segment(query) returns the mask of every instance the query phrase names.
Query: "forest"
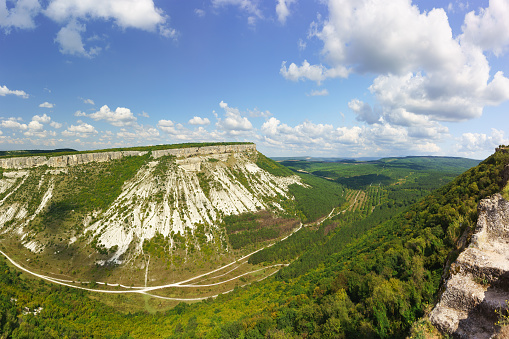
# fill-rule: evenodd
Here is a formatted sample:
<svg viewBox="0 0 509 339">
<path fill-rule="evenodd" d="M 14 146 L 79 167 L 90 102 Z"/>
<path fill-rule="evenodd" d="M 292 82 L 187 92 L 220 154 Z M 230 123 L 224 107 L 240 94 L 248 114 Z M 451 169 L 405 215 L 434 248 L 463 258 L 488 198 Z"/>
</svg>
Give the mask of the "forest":
<svg viewBox="0 0 509 339">
<path fill-rule="evenodd" d="M 504 189 L 503 172 L 509 161 L 509 153 L 497 152 L 478 165 L 475 161 L 443 159 L 386 159 L 358 164 L 299 161 L 272 162 L 269 158 L 261 159 L 265 167 L 284 175 L 296 172 L 311 189 L 306 191 L 303 186 L 291 186 L 290 190 L 295 199 L 295 212 L 306 226 L 285 240 L 252 255 L 249 260 L 251 264 L 265 265 L 278 262 L 290 264 L 272 277 L 196 303 L 182 303 L 164 312 L 150 313 L 144 310 L 125 310 L 106 305 L 95 297 L 93 293 L 52 285 L 18 272 L 0 258 L 0 325 L 2 336 L 8 338 L 77 338 L 86 337 L 119 338 L 400 338 L 423 335 L 416 324 L 433 303 L 437 295 L 442 277 L 447 275 L 448 263 L 458 255 L 457 241 L 464 234 L 471 234 L 477 219 L 477 205 L 480 200 Z M 237 218 L 225 218 L 224 225 L 231 242 L 231 236 L 244 233 L 249 240 L 261 228 L 256 215 L 247 214 Z M 103 298 L 113 300 L 109 305 L 120 305 L 127 297 L 117 295 Z M 260 233 L 259 237 L 268 239 L 273 236 Z"/>
</svg>

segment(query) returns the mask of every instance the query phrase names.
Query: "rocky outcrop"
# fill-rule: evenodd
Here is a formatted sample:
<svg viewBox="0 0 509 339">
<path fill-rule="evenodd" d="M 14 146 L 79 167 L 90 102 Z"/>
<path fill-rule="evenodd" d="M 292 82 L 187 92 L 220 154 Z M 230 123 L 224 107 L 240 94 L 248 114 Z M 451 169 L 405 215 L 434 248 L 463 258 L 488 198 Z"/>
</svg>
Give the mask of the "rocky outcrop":
<svg viewBox="0 0 509 339">
<path fill-rule="evenodd" d="M 468 248 L 460 254 L 456 262 L 452 264 L 450 269 L 451 275 L 447 282 L 439 302 L 430 314 L 430 319 L 433 324 L 442 331 L 457 338 L 491 338 L 497 331 L 496 324 L 499 315 L 494 311 L 508 308 L 507 301 L 509 297 L 509 202 L 503 198 L 499 193 L 492 197 L 481 201 L 478 207 L 479 216 L 476 229 Z"/>
<path fill-rule="evenodd" d="M 256 144 L 244 144 L 242 145 L 220 145 L 214 146 L 194 147 L 175 149 L 171 149 L 152 151 L 152 157 L 156 159 L 163 156 L 172 155 L 178 157 L 186 157 L 184 158 L 200 155 L 206 155 L 219 154 L 239 152 L 256 152 Z"/>
<path fill-rule="evenodd" d="M 24 169 L 47 165 L 49 167 L 63 167 L 72 166 L 94 162 L 105 162 L 118 159 L 129 156 L 141 156 L 147 154 L 147 151 L 116 151 L 112 152 L 82 153 L 70 155 L 64 155 L 51 157 L 39 156 L 6 158 L 0 159 L 0 168 L 7 169 Z M 242 145 L 223 145 L 199 147 L 194 147 L 175 149 L 171 149 L 152 151 L 152 157 L 156 159 L 161 157 L 171 155 L 186 158 L 201 155 L 209 155 L 242 152 L 256 152 L 256 144 L 244 144 Z"/>
</svg>

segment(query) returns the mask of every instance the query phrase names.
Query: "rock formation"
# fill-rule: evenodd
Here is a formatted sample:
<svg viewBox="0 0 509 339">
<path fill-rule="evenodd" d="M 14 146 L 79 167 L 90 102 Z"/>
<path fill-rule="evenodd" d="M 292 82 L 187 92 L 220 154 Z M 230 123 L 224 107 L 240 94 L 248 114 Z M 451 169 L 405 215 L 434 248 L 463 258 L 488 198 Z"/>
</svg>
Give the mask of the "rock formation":
<svg viewBox="0 0 509 339">
<path fill-rule="evenodd" d="M 81 153 L 70 155 L 64 155 L 51 157 L 39 156 L 6 158 L 0 159 L 0 168 L 7 169 L 23 169 L 47 165 L 49 167 L 61 167 L 72 166 L 94 162 L 105 162 L 128 156 L 141 156 L 147 154 L 147 151 L 113 151 L 111 152 Z M 208 155 L 250 151 L 251 152 L 256 152 L 256 144 L 244 144 L 240 145 L 222 145 L 198 147 L 193 147 L 152 151 L 151 156 L 156 159 L 164 156 L 171 155 L 184 158 L 201 155 Z"/>
<path fill-rule="evenodd" d="M 433 324 L 442 331 L 457 338 L 491 338 L 497 331 L 496 324 L 498 317 L 496 310 L 507 310 L 509 297 L 509 202 L 503 198 L 499 193 L 492 197 L 481 201 L 478 207 L 479 216 L 476 229 L 469 246 L 459 256 L 455 263 L 451 264 L 450 273 L 451 273 L 439 302 L 430 314 L 430 319 Z"/>
</svg>

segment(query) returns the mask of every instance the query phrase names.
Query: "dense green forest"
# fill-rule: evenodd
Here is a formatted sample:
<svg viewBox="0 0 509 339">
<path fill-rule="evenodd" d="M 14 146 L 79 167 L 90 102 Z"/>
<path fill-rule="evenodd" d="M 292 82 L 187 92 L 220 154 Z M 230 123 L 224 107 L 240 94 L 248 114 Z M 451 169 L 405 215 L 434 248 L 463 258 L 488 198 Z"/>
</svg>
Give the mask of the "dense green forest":
<svg viewBox="0 0 509 339">
<path fill-rule="evenodd" d="M 292 162 L 288 166 L 294 170 L 303 170 L 314 174 L 299 173 L 306 184 L 315 189 L 315 195 L 294 186 L 290 188 L 295 197 L 296 207 L 304 221 L 316 221 L 334 209 L 335 214 L 328 220 L 305 227 L 282 242 L 257 253 L 250 258 L 252 263 L 289 262 L 288 266 L 272 277 L 195 304 L 180 304 L 168 311 L 154 314 L 119 311 L 96 300 L 95 294 L 48 284 L 15 271 L 0 260 L 0 331 L 4 337 L 21 338 L 99 337 L 112 338 L 144 338 L 148 337 L 171 338 L 305 338 L 403 338 L 409 335 L 412 325 L 434 301 L 443 275 L 448 272 L 446 264 L 458 255 L 457 241 L 460 235 L 471 233 L 477 219 L 477 205 L 479 200 L 502 190 L 504 166 L 509 163 L 509 153 L 499 152 L 451 181 L 461 171 L 461 167 L 407 162 L 398 160 L 367 163 L 372 169 L 353 164 L 358 169 L 340 168 L 343 164 Z M 229 235 L 258 230 L 256 219 L 247 214 L 241 223 L 238 219 L 226 220 Z M 120 305 L 127 297 L 107 296 Z M 341 178 L 353 178 L 350 182 L 341 181 Z"/>
</svg>

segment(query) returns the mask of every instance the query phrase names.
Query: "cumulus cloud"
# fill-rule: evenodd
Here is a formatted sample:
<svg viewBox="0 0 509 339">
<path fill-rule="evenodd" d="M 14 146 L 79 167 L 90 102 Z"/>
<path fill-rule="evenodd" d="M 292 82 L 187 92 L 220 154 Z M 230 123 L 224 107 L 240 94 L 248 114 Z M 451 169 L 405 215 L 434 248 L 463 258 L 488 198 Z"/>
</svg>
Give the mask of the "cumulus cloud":
<svg viewBox="0 0 509 339">
<path fill-rule="evenodd" d="M 178 135 L 184 128 L 182 124 L 176 123 L 170 120 L 165 120 L 163 119 L 158 121 L 157 127 L 163 131 L 169 134 Z"/>
<path fill-rule="evenodd" d="M 9 128 L 10 129 L 24 131 L 22 130 L 27 130 L 28 126 L 25 124 L 19 123 L 16 118 L 15 118 L 12 117 L 7 120 L 2 121 L 1 126 L 5 128 Z"/>
<path fill-rule="evenodd" d="M 47 16 L 53 20 L 61 24 L 66 24 L 58 33 L 55 40 L 60 46 L 60 51 L 65 54 L 89 57 L 95 57 L 103 48 L 96 46 L 86 49 L 83 42 L 82 35 L 86 30 L 86 25 L 82 23 L 89 20 L 96 20 L 113 21 L 116 25 L 122 29 L 132 28 L 139 29 L 151 32 L 157 32 L 164 37 L 176 39 L 178 35 L 178 31 L 168 26 L 168 16 L 159 8 L 155 7 L 153 0 L 139 0 L 134 2 L 131 0 L 91 0 L 87 1 L 73 0 L 53 0 L 43 12 Z"/>
<path fill-rule="evenodd" d="M 290 14 L 290 10 L 289 8 L 294 2 L 295 4 L 295 0 L 277 0 L 276 11 L 276 15 L 277 13 L 278 20 L 281 24 L 285 24 L 287 18 Z"/>
<path fill-rule="evenodd" d="M 348 107 L 357 115 L 356 120 L 365 122 L 369 124 L 379 123 L 381 117 L 380 113 L 373 110 L 370 105 L 361 101 L 357 99 L 353 99 L 348 103 Z"/>
<path fill-rule="evenodd" d="M 60 46 L 60 51 L 62 54 L 66 54 L 86 57 L 91 58 L 97 55 L 101 51 L 101 47 L 92 47 L 86 50 L 82 40 L 81 33 L 86 32 L 86 26 L 77 22 L 76 20 L 71 20 L 66 26 L 61 28 L 56 37 L 55 40 Z"/>
<path fill-rule="evenodd" d="M 310 96 L 328 96 L 329 94 L 328 90 L 327 89 L 324 89 L 320 90 L 313 90 L 307 95 Z"/>
<path fill-rule="evenodd" d="M 98 133 L 94 126 L 91 125 L 81 121 L 77 121 L 79 125 L 72 125 L 62 132 L 62 135 L 67 137 L 76 136 L 78 137 L 85 138 L 89 137 Z"/>
<path fill-rule="evenodd" d="M 35 115 L 32 118 L 33 122 L 34 121 L 41 123 L 47 124 L 51 121 L 51 117 L 45 114 L 41 115 L 43 116 Z"/>
<path fill-rule="evenodd" d="M 136 123 L 137 119 L 130 110 L 130 109 L 122 107 L 117 107 L 115 111 L 111 111 L 107 105 L 103 105 L 99 111 L 87 115 L 79 111 L 74 114 L 77 116 L 81 116 L 85 115 L 95 120 L 95 121 L 104 120 L 111 124 L 111 125 L 119 127 L 132 125 Z"/>
<path fill-rule="evenodd" d="M 506 138 L 503 131 L 492 128 L 490 135 L 483 133 L 464 133 L 459 139 L 457 146 L 456 144 L 457 151 L 466 156 L 478 156 L 479 158 L 483 158 L 486 152 L 492 153 L 495 148 L 502 144 L 509 144 L 509 138 Z"/>
<path fill-rule="evenodd" d="M 339 66 L 336 68 L 327 68 L 322 65 L 312 65 L 306 60 L 304 60 L 301 66 L 297 66 L 295 63 L 291 63 L 287 68 L 286 61 L 283 61 L 280 70 L 280 74 L 287 79 L 292 81 L 305 80 L 305 79 L 317 82 L 319 84 L 324 80 L 328 78 L 344 77 L 348 77 L 348 71 L 344 66 Z"/>
<path fill-rule="evenodd" d="M 60 129 L 63 125 L 61 123 L 55 122 L 54 121 L 50 123 L 50 126 L 56 129 Z"/>
<path fill-rule="evenodd" d="M 166 24 L 167 18 L 161 9 L 155 7 L 153 0 L 138 0 L 134 2 L 130 0 L 91 0 L 87 1 L 75 0 L 53 0 L 45 10 L 45 14 L 52 19 L 58 22 L 64 22 L 71 18 L 87 18 L 94 19 L 113 20 L 120 28 L 135 28 L 155 32 L 162 25 Z"/>
<path fill-rule="evenodd" d="M 377 155 L 386 156 L 403 155 L 411 152 L 415 154 L 435 154 L 441 151 L 440 147 L 435 143 L 445 136 L 442 126 L 435 132 L 432 127 L 428 128 L 424 127 L 421 131 L 409 129 L 402 126 L 392 125 L 381 120 L 368 126 L 335 127 L 330 124 L 316 124 L 309 121 L 305 121 L 293 127 L 283 123 L 275 117 L 271 117 L 261 126 L 262 145 L 272 148 L 274 152 L 290 152 L 294 154 L 323 154 L 341 156 L 370 156 Z M 428 136 L 417 135 L 428 132 Z"/>
<path fill-rule="evenodd" d="M 188 121 L 189 124 L 194 125 L 208 125 L 210 124 L 210 120 L 207 118 L 203 118 L 195 116 L 196 117 L 194 117 Z"/>
<path fill-rule="evenodd" d="M 39 107 L 44 108 L 53 108 L 54 106 L 54 104 L 48 102 L 44 102 L 44 103 L 39 104 Z"/>
<path fill-rule="evenodd" d="M 509 16 L 509 3 L 505 0 L 489 0 L 489 8 L 479 9 L 479 15 L 473 11 L 469 12 L 465 17 L 463 29 L 464 33 L 461 40 L 480 46 L 483 50 L 491 50 L 496 56 L 500 56 L 504 51 L 509 43 L 509 22 L 507 19 Z"/>
<path fill-rule="evenodd" d="M 24 91 L 20 90 L 12 90 L 8 89 L 4 84 L 4 86 L 0 86 L 0 96 L 13 95 L 19 96 L 26 99 L 27 98 L 30 96 Z"/>
<path fill-rule="evenodd" d="M 129 131 L 123 128 L 118 132 L 117 132 L 116 136 L 119 138 L 126 139 L 136 139 L 151 140 L 155 140 L 159 137 L 160 133 L 159 132 L 156 128 L 152 127 L 144 127 L 140 126 L 134 131 Z"/>
<path fill-rule="evenodd" d="M 38 121 L 34 120 L 32 120 L 28 125 L 28 129 L 31 131 L 39 131 L 43 130 L 44 127 L 43 124 Z"/>
<path fill-rule="evenodd" d="M 225 112 L 225 118 L 219 118 L 215 126 L 220 130 L 222 130 L 231 134 L 235 135 L 254 129 L 251 123 L 246 117 L 242 117 L 240 112 L 237 108 L 233 108 L 229 107 L 227 103 L 221 101 L 219 105 Z"/>
<path fill-rule="evenodd" d="M 497 105 L 509 99 L 509 80 L 499 71 L 491 79 L 489 62 L 483 52 L 486 48 L 497 54 L 502 52 L 509 42 L 509 25 L 505 19 L 509 4 L 501 0 L 491 0 L 488 8 L 480 10 L 477 16 L 473 11 L 467 15 L 463 26 L 464 34 L 454 38 L 445 10 L 438 8 L 423 13 L 408 0 L 395 0 L 388 3 L 372 0 L 328 0 L 329 16 L 325 21 L 318 20 L 311 25 L 310 34 L 323 42 L 322 55 L 326 64 L 311 64 L 305 60 L 300 67 L 292 62 L 288 67 L 284 61 L 279 72 L 286 78 L 295 81 L 306 79 L 319 83 L 329 78 L 346 77 L 351 73 L 372 74 L 377 75 L 369 89 L 386 114 L 390 112 L 394 121 L 398 115 L 420 115 L 436 121 L 463 121 L 481 116 L 485 105 Z M 366 121 L 367 110 L 357 118 Z"/>
<path fill-rule="evenodd" d="M 40 13 L 41 7 L 38 0 L 16 0 L 12 6 L 7 6 L 7 0 L 2 0 L 0 3 L 0 26 L 8 33 L 12 28 L 25 29 L 30 29 L 35 28 L 34 18 Z"/>
</svg>

